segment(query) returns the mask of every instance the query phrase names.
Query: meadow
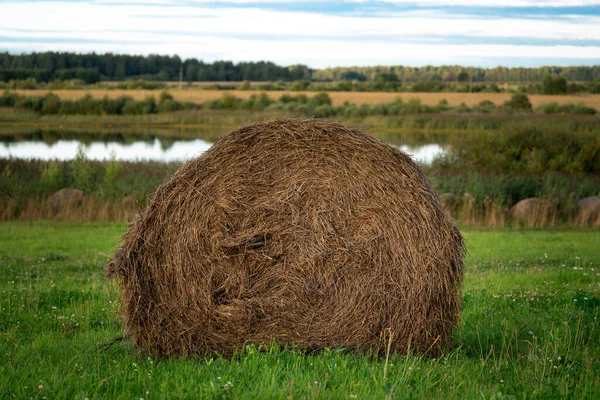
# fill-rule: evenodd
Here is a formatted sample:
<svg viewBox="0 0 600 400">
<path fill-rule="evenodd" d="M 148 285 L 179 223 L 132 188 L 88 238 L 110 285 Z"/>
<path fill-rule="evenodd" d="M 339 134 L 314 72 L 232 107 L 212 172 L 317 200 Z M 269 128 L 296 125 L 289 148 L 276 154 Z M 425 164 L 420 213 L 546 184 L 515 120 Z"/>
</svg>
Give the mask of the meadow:
<svg viewBox="0 0 600 400">
<path fill-rule="evenodd" d="M 3 339 L 0 343 L 0 397 L 5 398 L 216 398 L 333 398 L 338 399 L 403 398 L 596 398 L 600 390 L 600 259 L 598 230 L 491 230 L 463 229 L 468 247 L 461 319 L 453 349 L 439 358 L 429 358 L 416 354 L 400 355 L 390 354 L 389 359 L 332 348 L 313 354 L 282 348 L 275 343 L 245 347 L 230 360 L 213 355 L 160 359 L 134 349 L 129 341 L 114 340 L 122 335 L 117 309 L 118 303 L 116 284 L 104 279 L 104 265 L 127 226 L 121 223 L 101 223 L 11 222 L 0 224 L 0 327 Z"/>
<path fill-rule="evenodd" d="M 340 106 L 347 102 L 351 104 L 363 104 L 372 105 L 390 103 L 399 97 L 407 101 L 411 99 L 419 99 L 422 104 L 435 107 L 442 100 L 446 100 L 450 106 L 459 106 L 463 103 L 470 107 L 477 105 L 486 99 L 499 106 L 511 99 L 512 93 L 456 93 L 446 92 L 442 93 L 416 92 L 405 93 L 393 92 L 352 92 L 330 91 L 326 92 L 330 97 L 333 106 Z M 533 94 L 529 96 L 534 108 L 544 104 L 555 102 L 560 105 L 573 103 L 582 104 L 600 111 L 600 94 L 556 95 L 549 95 Z M 207 101 L 221 99 L 224 95 L 224 90 L 196 89 L 181 89 L 173 88 L 168 91 L 176 101 L 184 102 L 203 103 Z M 106 96 L 110 99 L 114 99 L 124 96 L 129 96 L 136 100 L 143 100 L 149 97 L 159 100 L 160 90 L 96 89 L 84 90 L 97 100 Z M 261 91 L 274 101 L 284 95 L 294 96 L 305 95 L 310 98 L 318 94 L 320 92 L 298 91 Z M 52 92 L 64 100 L 76 100 L 82 98 L 82 90 L 53 90 Z M 256 91 L 240 90 L 228 90 L 227 93 L 238 98 L 246 100 L 257 93 Z M 24 96 L 44 96 L 49 90 L 37 90 L 15 90 L 14 92 Z"/>
<path fill-rule="evenodd" d="M 0 159 L 0 398 L 152 399 L 156 398 L 345 399 L 479 398 L 490 399 L 545 398 L 599 398 L 600 388 L 600 229 L 600 217 L 596 211 L 594 223 L 581 223 L 579 199 L 600 195 L 600 83 L 540 75 L 537 80 L 497 86 L 499 81 L 434 83 L 417 77 L 404 81 L 372 70 L 366 82 L 342 80 L 340 71 L 320 71 L 316 81 L 302 75 L 273 78 L 259 83 L 249 81 L 175 84 L 164 81 L 180 77 L 180 59 L 164 78 L 135 74 L 117 82 L 108 82 L 106 72 L 85 67 L 58 71 L 5 69 L 0 100 L 0 146 L 20 142 L 52 144 L 67 140 L 81 143 L 73 160 Z M 97 160 L 87 159 L 86 146 L 92 143 L 157 143 L 164 149 L 196 138 L 212 143 L 230 131 L 257 119 L 321 117 L 352 125 L 394 146 L 440 145 L 445 151 L 421 168 L 464 235 L 468 250 L 460 321 L 448 352 L 436 358 L 411 352 L 381 356 L 331 347 L 313 354 L 284 347 L 274 342 L 245 346 L 229 359 L 215 354 L 160 359 L 136 348 L 122 334 L 117 283 L 106 279 L 104 269 L 127 226 L 146 204 L 155 188 L 171 176 L 182 162 Z M 531 196 L 547 200 L 558 217 L 544 229 L 525 227 L 509 214 L 510 207 Z M 80 200 L 57 205 L 50 198 L 63 187 L 82 190 Z M 559 92 L 548 91 L 549 85 L 562 79 L 565 85 Z"/>
</svg>

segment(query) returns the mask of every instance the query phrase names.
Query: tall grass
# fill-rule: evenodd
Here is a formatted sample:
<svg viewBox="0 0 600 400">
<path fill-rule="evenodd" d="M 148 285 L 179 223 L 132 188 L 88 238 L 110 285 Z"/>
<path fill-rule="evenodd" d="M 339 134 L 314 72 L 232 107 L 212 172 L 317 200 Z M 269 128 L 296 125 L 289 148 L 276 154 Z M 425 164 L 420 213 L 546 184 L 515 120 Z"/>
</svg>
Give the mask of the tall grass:
<svg viewBox="0 0 600 400">
<path fill-rule="evenodd" d="M 119 220 L 130 220 L 146 202 L 150 193 L 176 170 L 181 163 L 142 162 L 92 161 L 81 157 L 70 161 L 51 161 L 8 159 L 0 160 L 0 170 L 5 171 L 0 177 L 0 190 L 4 195 L 0 205 L 3 220 L 23 219 L 112 220 L 117 213 Z M 503 226 L 507 223 L 506 210 L 520 200 L 531 197 L 539 197 L 549 200 L 561 213 L 561 223 L 576 224 L 577 202 L 584 197 L 600 194 L 600 175 L 577 175 L 547 172 L 543 173 L 487 173 L 468 170 L 464 171 L 444 171 L 434 167 L 423 167 L 428 179 L 438 194 L 453 193 L 459 200 L 466 192 L 473 196 L 474 201 L 468 210 L 463 209 L 464 204 L 459 201 L 450 210 L 454 217 L 464 224 Z M 45 207 L 45 202 L 54 192 L 63 187 L 81 188 L 87 195 L 82 211 L 78 208 L 67 213 L 54 214 Z M 124 209 L 124 213 L 115 212 L 120 206 Z"/>
</svg>

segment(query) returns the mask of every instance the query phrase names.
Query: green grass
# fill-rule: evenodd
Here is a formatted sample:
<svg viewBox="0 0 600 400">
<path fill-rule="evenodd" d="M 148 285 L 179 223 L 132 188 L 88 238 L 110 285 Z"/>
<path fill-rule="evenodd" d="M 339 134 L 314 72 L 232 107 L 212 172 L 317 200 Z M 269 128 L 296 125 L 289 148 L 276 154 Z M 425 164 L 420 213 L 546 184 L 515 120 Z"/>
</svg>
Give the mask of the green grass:
<svg viewBox="0 0 600 400">
<path fill-rule="evenodd" d="M 469 249 L 461 325 L 456 334 L 456 348 L 444 357 L 435 359 L 414 355 L 390 357 L 384 380 L 385 359 L 333 349 L 312 355 L 271 345 L 258 348 L 249 345 L 231 360 L 207 357 L 156 359 L 134 349 L 129 342 L 119 342 L 108 348 L 99 346 L 122 334 L 117 317 L 116 286 L 103 278 L 103 265 L 114 249 L 126 225 L 113 223 L 6 223 L 0 225 L 0 398 L 7 398 L 250 398 L 426 398 L 595 398 L 600 392 L 600 338 L 598 322 L 600 302 L 600 237 L 598 231 L 543 231 L 537 230 L 465 231 Z"/>
</svg>

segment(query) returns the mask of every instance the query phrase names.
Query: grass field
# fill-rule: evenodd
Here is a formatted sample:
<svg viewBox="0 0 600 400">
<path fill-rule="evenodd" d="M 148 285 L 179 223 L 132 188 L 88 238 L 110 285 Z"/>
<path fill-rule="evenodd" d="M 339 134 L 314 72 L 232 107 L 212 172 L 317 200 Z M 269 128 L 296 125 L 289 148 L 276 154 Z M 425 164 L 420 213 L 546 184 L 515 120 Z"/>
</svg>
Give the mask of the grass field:
<svg viewBox="0 0 600 400">
<path fill-rule="evenodd" d="M 127 342 L 101 347 L 122 333 L 117 317 L 116 287 L 103 278 L 103 266 L 125 228 L 124 224 L 38 223 L 6 223 L 0 225 L 0 332 L 0 397 L 5 398 L 231 398 L 360 398 L 595 398 L 600 392 L 600 336 L 598 322 L 600 302 L 600 234 L 596 231 L 541 231 L 535 230 L 465 231 L 469 249 L 461 325 L 456 334 L 456 349 L 441 358 L 431 359 L 415 355 L 390 357 L 387 367 L 384 359 L 332 349 L 313 355 L 282 349 L 273 344 L 258 348 L 249 346 L 231 360 L 206 357 L 183 359 L 155 359 L 136 351 Z"/>
<path fill-rule="evenodd" d="M 328 93 L 334 106 L 342 105 L 346 101 L 352 104 L 381 104 L 393 102 L 396 98 L 400 97 L 405 101 L 415 98 L 421 99 L 422 104 L 434 106 L 441 100 L 445 98 L 450 106 L 459 106 L 462 102 L 469 106 L 474 106 L 485 100 L 489 100 L 500 106 L 512 97 L 511 93 L 422 93 L 360 92 L 341 92 L 333 91 Z M 62 99 L 69 100 L 78 100 L 86 93 L 90 93 L 94 98 L 129 96 L 137 100 L 142 100 L 149 96 L 159 99 L 160 91 L 156 90 L 95 90 L 58 90 L 52 91 Z M 224 93 L 229 93 L 241 99 L 246 99 L 260 92 L 237 90 L 226 91 L 218 90 L 199 90 L 195 89 L 189 90 L 171 89 L 170 92 L 176 100 L 200 103 L 210 100 L 221 99 Z M 580 95 L 528 95 L 534 108 L 544 104 L 555 102 L 559 104 L 580 103 L 600 111 L 600 95 L 596 94 Z M 286 94 L 292 95 L 305 94 L 310 98 L 319 92 L 277 91 L 266 91 L 268 95 L 275 100 Z M 14 90 L 18 94 L 26 96 L 43 96 L 49 90 Z"/>
</svg>

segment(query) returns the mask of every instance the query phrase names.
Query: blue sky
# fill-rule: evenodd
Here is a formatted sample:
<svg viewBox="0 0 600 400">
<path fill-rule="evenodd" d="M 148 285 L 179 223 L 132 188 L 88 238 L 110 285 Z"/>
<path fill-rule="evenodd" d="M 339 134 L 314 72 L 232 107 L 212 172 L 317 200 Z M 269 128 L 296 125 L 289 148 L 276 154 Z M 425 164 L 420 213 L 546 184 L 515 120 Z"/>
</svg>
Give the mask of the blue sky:
<svg viewBox="0 0 600 400">
<path fill-rule="evenodd" d="M 452 1 L 426 0 L 417 1 L 397 0 L 372 1 L 350 0 L 346 1 L 236 0 L 219 1 L 185 0 L 8 1 L 0 0 L 0 50 L 14 53 L 36 51 L 110 52 L 136 54 L 177 54 L 184 58 L 193 57 L 209 62 L 216 60 L 246 61 L 267 60 L 283 65 L 300 63 L 315 67 L 366 65 L 409 65 L 413 66 L 451 64 L 483 66 L 600 65 L 600 0 L 512 0 L 501 2 L 488 0 Z"/>
</svg>

